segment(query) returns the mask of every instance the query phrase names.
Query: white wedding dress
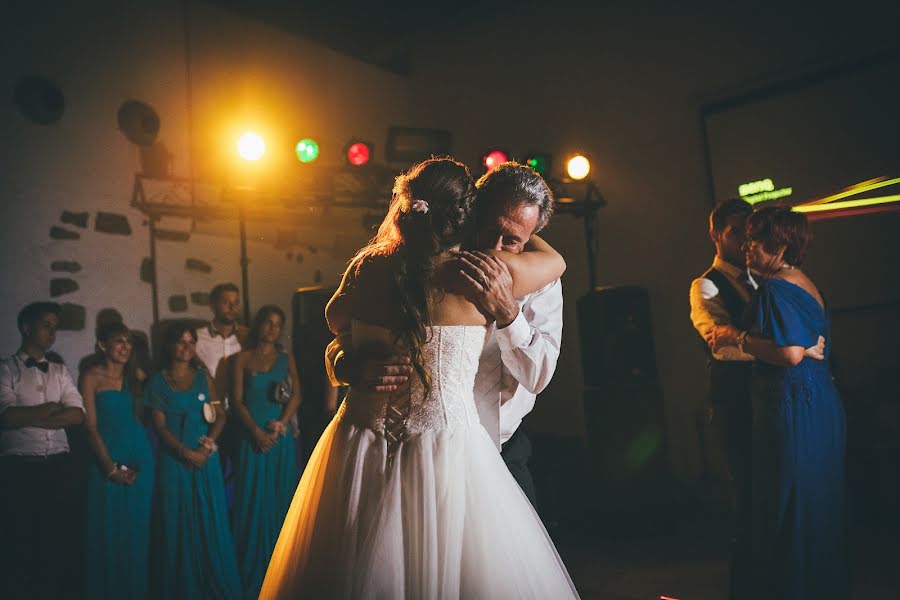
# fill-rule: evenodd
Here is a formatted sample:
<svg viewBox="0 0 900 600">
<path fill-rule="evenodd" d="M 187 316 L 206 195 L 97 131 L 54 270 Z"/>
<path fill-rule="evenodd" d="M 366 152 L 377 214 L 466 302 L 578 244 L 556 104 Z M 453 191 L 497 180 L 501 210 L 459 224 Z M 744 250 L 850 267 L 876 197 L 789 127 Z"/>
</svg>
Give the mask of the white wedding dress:
<svg viewBox="0 0 900 600">
<path fill-rule="evenodd" d="M 305 470 L 284 523 L 259 598 L 484 599 L 498 600 L 531 598 L 543 600 L 577 599 L 577 592 L 540 519 L 506 467 L 488 433 L 479 423 L 472 390 L 487 330 L 483 326 L 434 326 L 424 349 L 425 366 L 431 372 L 432 390 L 428 399 L 416 376 L 409 387 L 393 393 L 362 393 L 352 389 L 318 443 Z M 389 348 L 392 336 L 389 330 L 354 320 L 352 328 L 353 347 L 374 343 Z"/>
</svg>

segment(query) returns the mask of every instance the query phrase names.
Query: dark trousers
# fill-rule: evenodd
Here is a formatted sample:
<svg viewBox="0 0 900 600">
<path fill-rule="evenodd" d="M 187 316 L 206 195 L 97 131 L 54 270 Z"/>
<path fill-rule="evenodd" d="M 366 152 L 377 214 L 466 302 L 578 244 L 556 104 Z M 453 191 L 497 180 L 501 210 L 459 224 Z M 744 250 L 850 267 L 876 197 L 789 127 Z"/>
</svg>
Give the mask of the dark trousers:
<svg viewBox="0 0 900 600">
<path fill-rule="evenodd" d="M 501 455 L 508 469 L 528 498 L 534 508 L 537 509 L 537 502 L 535 485 L 527 464 L 532 452 L 532 446 L 527 436 L 521 429 L 517 429 L 507 442 L 502 445 Z"/>
<path fill-rule="evenodd" d="M 83 548 L 78 547 L 84 518 L 78 483 L 79 469 L 70 454 L 64 453 L 45 457 L 0 457 L 0 587 L 3 598 L 10 600 L 29 599 L 65 599 L 82 597 Z"/>
<path fill-rule="evenodd" d="M 719 364 L 711 365 L 710 394 L 713 405 L 713 425 L 718 444 L 725 458 L 731 477 L 733 493 L 733 533 L 730 584 L 730 600 L 744 600 L 749 598 L 748 585 L 746 570 L 750 559 L 752 452 L 752 405 L 750 391 L 751 363 Z"/>
</svg>

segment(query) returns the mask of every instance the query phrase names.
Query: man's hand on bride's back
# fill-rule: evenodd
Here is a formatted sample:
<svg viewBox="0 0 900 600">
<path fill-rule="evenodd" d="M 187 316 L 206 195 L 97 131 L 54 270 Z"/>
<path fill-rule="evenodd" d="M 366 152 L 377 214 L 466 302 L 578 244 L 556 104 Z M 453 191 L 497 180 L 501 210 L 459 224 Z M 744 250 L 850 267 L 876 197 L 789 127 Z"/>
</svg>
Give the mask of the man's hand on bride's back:
<svg viewBox="0 0 900 600">
<path fill-rule="evenodd" d="M 369 392 L 381 393 L 394 391 L 408 382 L 409 377 L 414 371 L 409 357 L 404 355 L 378 356 L 362 351 L 344 357 L 346 379 L 355 388 Z"/>
</svg>

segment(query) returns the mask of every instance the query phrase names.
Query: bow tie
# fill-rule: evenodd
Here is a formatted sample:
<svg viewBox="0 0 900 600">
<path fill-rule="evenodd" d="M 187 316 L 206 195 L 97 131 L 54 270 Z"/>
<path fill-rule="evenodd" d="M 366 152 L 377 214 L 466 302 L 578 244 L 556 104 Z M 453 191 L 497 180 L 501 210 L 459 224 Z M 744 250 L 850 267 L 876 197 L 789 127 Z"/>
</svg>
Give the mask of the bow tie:
<svg viewBox="0 0 900 600">
<path fill-rule="evenodd" d="M 25 362 L 25 366 L 31 368 L 36 368 L 40 370 L 44 373 L 47 373 L 49 369 L 49 362 L 45 360 L 43 361 L 38 361 L 31 357 L 29 357 Z"/>
</svg>

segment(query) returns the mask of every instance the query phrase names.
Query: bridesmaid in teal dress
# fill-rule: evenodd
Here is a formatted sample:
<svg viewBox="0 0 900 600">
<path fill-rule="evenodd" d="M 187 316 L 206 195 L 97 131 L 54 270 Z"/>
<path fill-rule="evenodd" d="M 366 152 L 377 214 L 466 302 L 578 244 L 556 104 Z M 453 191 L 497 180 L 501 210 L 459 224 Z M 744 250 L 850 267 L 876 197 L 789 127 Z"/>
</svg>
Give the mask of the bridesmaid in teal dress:
<svg viewBox="0 0 900 600">
<path fill-rule="evenodd" d="M 140 408 L 136 400 L 143 373 L 132 366 L 132 334 L 123 323 L 112 323 L 99 330 L 97 336 L 97 351 L 84 368 L 79 388 L 84 400 L 86 414 L 84 424 L 87 440 L 95 459 L 88 472 L 85 568 L 85 598 L 94 599 L 145 598 L 147 593 L 150 534 L 151 502 L 154 478 L 153 457 L 149 441 L 139 418 Z"/>
<path fill-rule="evenodd" d="M 734 344 L 756 357 L 751 387 L 754 414 L 753 431 L 752 520 L 751 558 L 748 572 L 751 589 L 746 597 L 773 600 L 845 600 L 850 598 L 845 491 L 845 413 L 828 365 L 831 343 L 826 306 L 814 283 L 799 268 L 810 235 L 806 217 L 785 207 L 763 207 L 750 216 L 747 223 L 747 265 L 762 279 L 748 311 L 748 330 L 732 339 L 716 339 L 717 346 Z M 826 338 L 824 362 L 807 356 L 804 349 L 815 345 L 820 335 Z"/>
<path fill-rule="evenodd" d="M 155 597 L 164 598 L 233 600 L 241 596 L 234 544 L 228 521 L 224 484 L 216 441 L 224 426 L 225 412 L 215 396 L 215 389 L 206 371 L 197 367 L 195 334 L 187 324 L 176 324 L 166 332 L 163 349 L 163 370 L 149 380 L 146 403 L 151 410 L 152 423 L 160 441 L 160 454 L 158 459 L 156 505 L 154 532 L 156 538 L 153 551 L 154 574 L 152 583 Z"/>
<path fill-rule="evenodd" d="M 271 555 L 298 481 L 295 440 L 287 433 L 290 423 L 300 404 L 299 382 L 293 357 L 279 348 L 278 342 L 285 319 L 283 311 L 278 306 L 268 305 L 259 310 L 250 331 L 248 348 L 236 355 L 233 372 L 232 410 L 243 426 L 238 448 L 235 471 L 236 487 L 233 526 L 243 584 L 244 598 L 253 599 L 258 597 Z M 290 394 L 277 391 L 281 382 L 290 382 Z"/>
</svg>

